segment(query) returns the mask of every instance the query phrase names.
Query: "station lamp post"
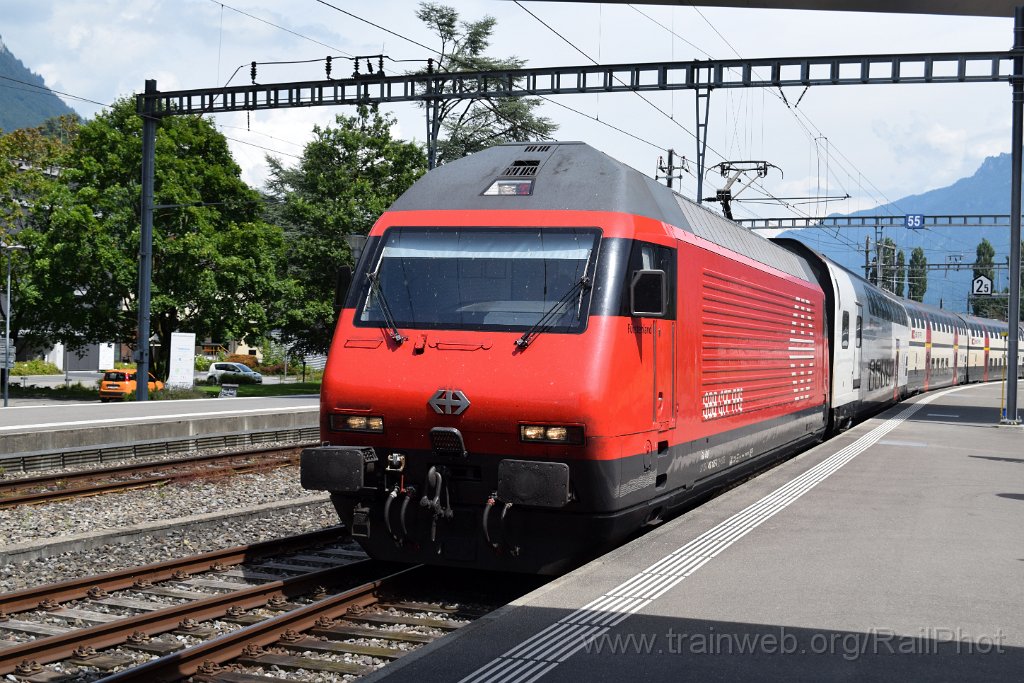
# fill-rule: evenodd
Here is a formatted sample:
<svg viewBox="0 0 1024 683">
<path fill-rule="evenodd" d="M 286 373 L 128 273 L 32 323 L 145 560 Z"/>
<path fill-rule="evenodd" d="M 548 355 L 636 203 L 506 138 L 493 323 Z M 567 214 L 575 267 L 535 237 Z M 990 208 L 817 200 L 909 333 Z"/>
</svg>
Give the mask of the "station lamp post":
<svg viewBox="0 0 1024 683">
<path fill-rule="evenodd" d="M 7 274 L 6 305 L 3 365 L 3 406 L 8 408 L 8 389 L 9 385 L 11 348 L 10 339 L 10 321 L 12 312 L 11 299 L 11 268 L 13 257 L 12 252 L 16 250 L 25 250 L 26 246 L 14 244 L 7 244 L 0 247 L 6 254 L 7 262 Z"/>
</svg>

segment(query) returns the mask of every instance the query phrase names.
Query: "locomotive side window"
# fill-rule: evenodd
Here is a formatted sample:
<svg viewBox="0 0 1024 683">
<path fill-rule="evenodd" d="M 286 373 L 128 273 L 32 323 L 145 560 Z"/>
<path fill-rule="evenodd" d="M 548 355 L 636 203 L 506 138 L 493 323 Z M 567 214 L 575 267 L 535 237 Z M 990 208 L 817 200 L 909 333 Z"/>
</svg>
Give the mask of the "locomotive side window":
<svg viewBox="0 0 1024 683">
<path fill-rule="evenodd" d="M 861 349 L 862 343 L 862 316 L 858 315 L 856 319 L 856 347 Z"/>
<path fill-rule="evenodd" d="M 842 348 L 845 349 L 849 348 L 850 326 L 850 316 L 848 311 L 844 311 L 842 315 Z"/>
<path fill-rule="evenodd" d="M 635 310 L 640 317 L 661 317 L 667 319 L 676 319 L 676 274 L 676 251 L 671 248 L 647 242 L 633 241 L 626 272 L 622 274 L 624 284 L 619 314 L 623 316 L 632 316 Z M 657 289 L 661 289 L 664 305 L 662 314 L 650 309 L 652 299 L 646 296 L 640 308 L 635 307 L 638 302 L 634 301 L 636 286 L 651 294 L 655 294 Z M 659 280 L 662 284 L 655 288 L 655 273 L 661 271 L 664 275 Z"/>
<path fill-rule="evenodd" d="M 641 317 L 663 317 L 665 313 L 667 294 L 666 273 L 661 270 L 637 270 L 634 274 L 630 287 L 631 291 L 631 315 Z"/>
</svg>

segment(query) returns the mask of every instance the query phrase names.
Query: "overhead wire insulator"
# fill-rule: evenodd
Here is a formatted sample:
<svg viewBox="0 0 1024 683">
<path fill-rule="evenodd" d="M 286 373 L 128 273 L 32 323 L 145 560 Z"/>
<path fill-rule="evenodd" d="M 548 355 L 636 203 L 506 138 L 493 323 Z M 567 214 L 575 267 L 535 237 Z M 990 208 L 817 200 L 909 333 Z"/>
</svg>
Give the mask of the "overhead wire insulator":
<svg viewBox="0 0 1024 683">
<path fill-rule="evenodd" d="M 326 77 L 329 81 L 331 78 L 332 60 L 332 56 L 327 56 L 325 61 L 325 65 Z"/>
<path fill-rule="evenodd" d="M 373 66 L 370 60 L 368 58 L 366 61 L 367 75 L 372 75 L 373 73 Z"/>
<path fill-rule="evenodd" d="M 380 55 L 378 59 L 378 72 L 382 74 L 383 74 L 384 70 L 383 66 L 384 60 L 384 56 Z"/>
<path fill-rule="evenodd" d="M 428 58 L 427 61 L 427 74 L 433 74 L 433 69 L 434 61 L 432 58 Z"/>
<path fill-rule="evenodd" d="M 356 58 L 352 60 L 354 65 L 353 76 L 354 78 L 358 78 L 360 76 L 359 69 L 359 62 L 357 58 Z"/>
<path fill-rule="evenodd" d="M 251 64 L 251 68 L 250 72 L 252 84 L 256 84 L 257 68 L 257 62 L 252 60 Z"/>
</svg>

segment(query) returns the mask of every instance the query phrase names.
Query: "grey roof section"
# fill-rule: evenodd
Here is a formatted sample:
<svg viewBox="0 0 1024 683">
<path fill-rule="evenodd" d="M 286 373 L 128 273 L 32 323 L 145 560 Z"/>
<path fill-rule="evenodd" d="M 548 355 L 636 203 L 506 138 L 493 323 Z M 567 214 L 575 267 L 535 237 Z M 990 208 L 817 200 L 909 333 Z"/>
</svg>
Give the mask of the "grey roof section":
<svg viewBox="0 0 1024 683">
<path fill-rule="evenodd" d="M 811 282 L 816 281 L 812 269 L 805 259 L 789 251 L 719 215 L 676 194 L 678 206 L 685 219 L 685 228 L 697 236 L 804 280 Z"/>
<path fill-rule="evenodd" d="M 444 165 L 425 174 L 391 206 L 389 211 L 440 210 L 564 210 L 614 212 L 643 216 L 667 223 L 805 281 L 815 281 L 811 267 L 800 257 L 673 192 L 663 185 L 588 145 L 578 142 L 545 142 L 541 143 L 514 143 L 499 145 Z M 535 179 L 532 196 L 483 196 L 483 192 L 497 179 L 529 180 Z M 533 176 L 523 173 L 526 168 L 536 169 Z"/>
</svg>

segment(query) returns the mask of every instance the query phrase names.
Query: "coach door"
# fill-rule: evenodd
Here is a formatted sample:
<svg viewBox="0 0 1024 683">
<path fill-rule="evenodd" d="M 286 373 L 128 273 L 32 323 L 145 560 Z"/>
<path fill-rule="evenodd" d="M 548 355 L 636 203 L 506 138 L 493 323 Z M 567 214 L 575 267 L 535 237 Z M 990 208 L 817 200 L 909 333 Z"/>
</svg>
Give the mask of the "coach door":
<svg viewBox="0 0 1024 683">
<path fill-rule="evenodd" d="M 934 323 L 929 319 L 925 319 L 925 368 L 924 391 L 929 391 L 932 379 L 932 354 L 933 332 Z"/>
<path fill-rule="evenodd" d="M 863 309 L 862 304 L 856 302 L 855 333 L 853 356 L 853 388 L 859 390 L 861 383 L 861 364 L 863 340 Z"/>
<path fill-rule="evenodd" d="M 983 326 L 982 330 L 983 330 L 984 349 L 983 360 L 984 365 L 983 374 L 983 381 L 988 382 L 990 379 L 990 373 L 989 369 L 990 365 L 991 339 L 988 326 Z"/>
<path fill-rule="evenodd" d="M 959 332 L 959 326 L 955 324 L 951 327 L 953 334 L 953 377 L 952 384 L 955 385 L 961 382 L 960 376 L 959 351 L 959 345 L 960 341 Z"/>
</svg>

